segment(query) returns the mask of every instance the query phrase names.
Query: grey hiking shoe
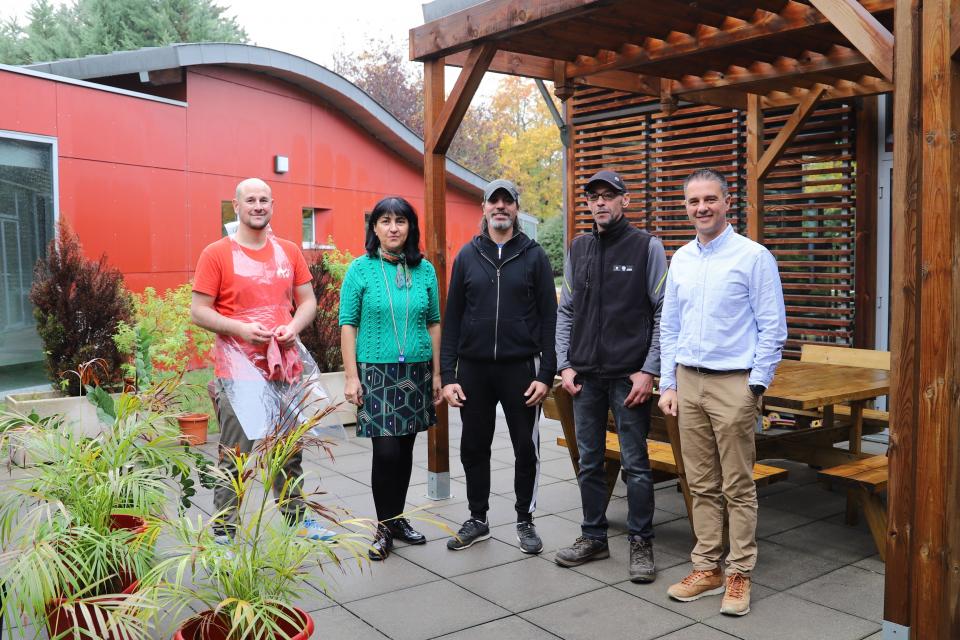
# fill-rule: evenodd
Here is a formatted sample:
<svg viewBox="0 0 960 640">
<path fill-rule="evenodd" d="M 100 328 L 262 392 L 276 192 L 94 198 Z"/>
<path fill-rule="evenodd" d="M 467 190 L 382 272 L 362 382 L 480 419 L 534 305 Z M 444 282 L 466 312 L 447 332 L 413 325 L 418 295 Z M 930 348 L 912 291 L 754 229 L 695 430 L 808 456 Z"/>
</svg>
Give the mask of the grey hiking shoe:
<svg viewBox="0 0 960 640">
<path fill-rule="evenodd" d="M 638 583 L 650 583 L 654 581 L 656 577 L 656 572 L 653 551 L 652 540 L 647 540 L 640 537 L 632 535 L 628 537 L 630 548 L 630 556 L 629 575 L 631 582 Z"/>
<path fill-rule="evenodd" d="M 526 521 L 517 522 L 517 538 L 522 552 L 529 554 L 540 554 L 544 547 L 533 523 Z"/>
<path fill-rule="evenodd" d="M 609 548 L 606 540 L 598 540 L 580 536 L 571 546 L 559 549 L 556 554 L 555 559 L 556 564 L 565 567 L 571 567 L 578 566 L 592 560 L 609 558 Z"/>
<path fill-rule="evenodd" d="M 447 548 L 451 550 L 463 550 L 468 548 L 477 542 L 484 540 L 489 539 L 491 535 L 488 524 L 475 518 L 470 518 L 464 522 L 456 536 L 447 541 Z"/>
</svg>

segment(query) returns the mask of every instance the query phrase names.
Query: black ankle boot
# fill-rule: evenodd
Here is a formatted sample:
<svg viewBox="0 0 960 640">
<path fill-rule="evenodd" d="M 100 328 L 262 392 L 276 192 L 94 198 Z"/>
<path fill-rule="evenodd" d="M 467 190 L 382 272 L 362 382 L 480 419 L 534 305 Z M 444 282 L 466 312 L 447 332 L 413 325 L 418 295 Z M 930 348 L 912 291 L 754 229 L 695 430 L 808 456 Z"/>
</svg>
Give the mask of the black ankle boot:
<svg viewBox="0 0 960 640">
<path fill-rule="evenodd" d="M 407 543 L 413 545 L 425 544 L 426 540 L 425 535 L 414 529 L 406 518 L 396 518 L 391 520 L 387 521 L 386 525 L 393 538 Z"/>
<path fill-rule="evenodd" d="M 368 553 L 369 558 L 374 561 L 378 561 L 385 560 L 393 546 L 393 537 L 389 529 L 384 524 L 379 524 L 375 536 L 374 540 Z"/>
</svg>

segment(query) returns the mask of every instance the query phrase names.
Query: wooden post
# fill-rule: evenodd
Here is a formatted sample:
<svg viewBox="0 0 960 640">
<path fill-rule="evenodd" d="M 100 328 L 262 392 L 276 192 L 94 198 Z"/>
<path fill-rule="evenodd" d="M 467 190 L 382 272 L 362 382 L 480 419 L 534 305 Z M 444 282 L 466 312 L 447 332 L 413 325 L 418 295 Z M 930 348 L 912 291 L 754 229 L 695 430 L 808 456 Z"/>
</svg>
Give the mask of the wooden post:
<svg viewBox="0 0 960 640">
<path fill-rule="evenodd" d="M 446 191 L 445 152 L 435 153 L 425 148 L 424 163 L 425 202 L 423 227 L 427 259 L 434 265 L 437 274 L 441 312 L 445 308 L 447 284 L 445 211 L 446 205 Z M 437 425 L 428 431 L 428 496 L 432 499 L 445 499 L 450 497 L 449 470 L 449 435 L 447 406 L 443 403 L 437 407 Z M 445 104 L 444 75 L 444 61 L 443 58 L 424 62 L 424 140 L 436 138 L 439 116 Z"/>
<path fill-rule="evenodd" d="M 876 291 L 877 239 L 876 235 L 878 171 L 877 163 L 878 119 L 878 101 L 876 95 L 859 99 L 856 110 L 856 142 L 855 259 L 854 270 L 855 306 L 854 347 L 872 349 L 875 344 L 876 322 Z"/>
<path fill-rule="evenodd" d="M 567 191 L 564 195 L 566 202 L 567 217 L 566 224 L 566 237 L 567 249 L 575 236 L 576 206 L 578 197 L 581 197 L 576 182 L 576 152 L 575 129 L 572 119 L 573 115 L 572 100 L 568 100 L 564 103 L 565 115 L 565 121 L 569 127 L 570 145 L 567 149 L 565 170 L 567 177 Z"/>
<path fill-rule="evenodd" d="M 747 94 L 747 135 L 746 146 L 747 150 L 746 169 L 747 185 L 746 183 L 747 199 L 746 207 L 747 213 L 747 236 L 754 241 L 762 243 L 763 239 L 763 199 L 764 183 L 760 174 L 760 163 L 763 153 L 763 113 L 760 104 L 760 96 L 755 94 Z"/>
</svg>

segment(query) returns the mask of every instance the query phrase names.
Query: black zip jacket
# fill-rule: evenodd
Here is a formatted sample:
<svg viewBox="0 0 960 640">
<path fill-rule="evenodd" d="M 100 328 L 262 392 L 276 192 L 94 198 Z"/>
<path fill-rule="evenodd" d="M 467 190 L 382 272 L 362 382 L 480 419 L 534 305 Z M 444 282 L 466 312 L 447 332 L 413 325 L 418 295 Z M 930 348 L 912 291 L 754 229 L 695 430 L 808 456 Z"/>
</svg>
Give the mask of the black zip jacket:
<svg viewBox="0 0 960 640">
<path fill-rule="evenodd" d="M 654 326 L 655 304 L 649 297 L 647 266 L 651 235 L 632 226 L 624 215 L 601 234 L 597 231 L 574 238 L 569 251 L 568 266 L 572 272 L 573 311 L 567 360 L 578 373 L 612 377 L 629 375 L 642 369 L 649 350 Z"/>
<path fill-rule="evenodd" d="M 536 380 L 552 385 L 556 370 L 555 336 L 557 301 L 551 266 L 543 248 L 523 233 L 517 232 L 501 249 L 485 234 L 476 236 L 460 250 L 453 264 L 443 322 L 440 359 L 441 376 L 444 385 L 457 383 L 456 369 L 459 357 L 482 361 L 513 361 L 536 357 L 541 359 Z"/>
</svg>

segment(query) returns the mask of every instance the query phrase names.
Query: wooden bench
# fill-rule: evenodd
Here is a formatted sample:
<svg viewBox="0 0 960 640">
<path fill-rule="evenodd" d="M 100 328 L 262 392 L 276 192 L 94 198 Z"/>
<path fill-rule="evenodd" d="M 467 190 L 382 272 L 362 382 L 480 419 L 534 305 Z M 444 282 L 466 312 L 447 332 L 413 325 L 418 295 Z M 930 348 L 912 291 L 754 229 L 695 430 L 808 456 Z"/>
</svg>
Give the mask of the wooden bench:
<svg viewBox="0 0 960 640">
<path fill-rule="evenodd" d="M 880 455 L 865 458 L 822 470 L 818 475 L 819 479 L 829 485 L 843 486 L 853 493 L 863 507 L 868 524 L 881 558 L 885 560 L 885 552 L 887 528 L 886 506 L 882 496 L 886 491 L 888 479 L 888 457 Z"/>
</svg>

